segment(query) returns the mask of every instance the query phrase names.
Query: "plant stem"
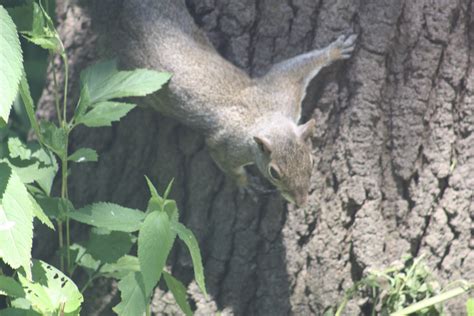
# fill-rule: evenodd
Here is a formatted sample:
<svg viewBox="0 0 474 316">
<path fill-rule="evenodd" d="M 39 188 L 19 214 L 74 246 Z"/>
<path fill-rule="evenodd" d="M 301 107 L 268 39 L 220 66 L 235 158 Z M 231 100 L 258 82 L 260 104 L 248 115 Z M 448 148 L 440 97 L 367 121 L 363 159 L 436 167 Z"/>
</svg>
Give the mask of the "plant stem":
<svg viewBox="0 0 474 316">
<path fill-rule="evenodd" d="M 64 123 L 67 123 L 67 105 L 68 85 L 68 59 L 66 54 L 65 52 L 61 54 L 64 63 L 65 75 L 64 93 L 63 104 L 63 113 Z"/>
<path fill-rule="evenodd" d="M 53 77 L 54 91 L 55 105 L 57 116 L 57 117 L 59 124 L 62 120 L 61 117 L 61 113 L 59 105 L 59 100 L 57 79 L 56 75 L 56 71 L 54 66 L 54 62 L 53 61 L 51 62 L 52 68 Z M 53 59 L 54 58 L 50 59 L 53 60 Z"/>
<path fill-rule="evenodd" d="M 63 248 L 63 232 L 62 221 L 58 220 L 57 222 L 58 228 L 58 229 L 59 249 L 62 250 Z M 60 250 L 60 267 L 61 271 L 64 271 L 64 258 Z"/>
<path fill-rule="evenodd" d="M 68 174 L 67 176 L 68 170 L 68 156 L 67 152 L 69 137 L 69 131 L 67 130 L 65 143 L 65 147 L 64 154 L 61 158 L 61 198 L 65 200 L 68 199 Z M 65 223 L 66 221 L 66 265 L 68 271 L 70 267 L 70 233 L 69 212 L 69 208 L 67 208 L 66 213 L 66 218 Z M 67 128 L 67 126 L 63 126 L 63 128 Z"/>
</svg>

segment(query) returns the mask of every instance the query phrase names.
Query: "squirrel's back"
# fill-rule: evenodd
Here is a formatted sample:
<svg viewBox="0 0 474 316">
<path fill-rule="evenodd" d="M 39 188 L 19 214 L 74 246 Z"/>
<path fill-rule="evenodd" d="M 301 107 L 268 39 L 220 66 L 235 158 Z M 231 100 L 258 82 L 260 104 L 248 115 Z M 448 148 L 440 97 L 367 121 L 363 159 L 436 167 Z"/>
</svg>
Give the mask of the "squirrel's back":
<svg viewBox="0 0 474 316">
<path fill-rule="evenodd" d="M 144 45 L 153 46 L 144 48 L 142 52 L 154 52 L 150 56 L 130 56 L 139 62 L 141 67 L 147 67 L 170 72 L 172 76 L 169 86 L 172 96 L 160 95 L 160 99 L 155 100 L 150 105 L 167 114 L 177 118 L 187 124 L 202 130 L 214 129 L 218 125 L 228 122 L 230 116 L 241 116 L 246 108 L 245 104 L 236 104 L 231 101 L 241 99 L 240 93 L 253 83 L 247 74 L 227 61 L 218 54 L 204 33 L 197 26 L 187 10 L 184 0 L 131 0 L 126 3 L 135 14 L 137 19 L 129 23 L 137 36 L 148 36 L 147 41 L 137 41 Z M 222 111 L 229 111 L 228 115 L 222 115 Z M 149 63 L 143 66 L 143 61 Z M 138 1 L 140 5 L 133 4 Z"/>
</svg>

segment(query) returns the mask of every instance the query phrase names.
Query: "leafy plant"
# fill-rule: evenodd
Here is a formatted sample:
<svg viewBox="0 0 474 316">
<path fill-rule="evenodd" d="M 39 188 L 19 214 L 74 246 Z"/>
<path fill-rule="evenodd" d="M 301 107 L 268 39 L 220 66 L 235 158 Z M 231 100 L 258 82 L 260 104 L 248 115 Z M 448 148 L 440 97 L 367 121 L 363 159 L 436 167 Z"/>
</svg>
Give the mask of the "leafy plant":
<svg viewBox="0 0 474 316">
<path fill-rule="evenodd" d="M 65 81 L 61 103 L 56 78 L 56 71 L 53 66 L 54 88 L 57 124 L 36 119 L 34 105 L 22 62 L 22 55 L 16 27 L 6 10 L 0 4 L 0 44 L 3 53 L 0 58 L 0 118 L 7 123 L 13 99 L 19 92 L 37 141 L 25 144 L 19 138 L 11 137 L 3 145 L 6 149 L 0 152 L 0 259 L 13 269 L 14 273 L 0 270 L 0 295 L 8 296 L 6 314 L 79 315 L 83 298 L 82 294 L 98 276 L 118 279 L 122 300 L 113 310 L 120 315 L 134 315 L 149 314 L 149 306 L 153 290 L 162 277 L 185 314 L 192 315 L 184 285 L 165 270 L 166 261 L 177 237 L 188 247 L 193 263 L 196 282 L 206 296 L 203 267 L 198 243 L 191 231 L 178 221 L 179 215 L 175 201 L 168 199 L 171 183 L 162 197 L 147 177 L 151 197 L 146 212 L 106 202 L 98 202 L 76 209 L 68 196 L 68 172 L 70 163 L 96 162 L 100 157 L 93 148 L 81 148 L 73 153 L 68 152 L 70 133 L 80 124 L 91 128 L 109 126 L 123 117 L 136 106 L 116 99 L 144 96 L 156 92 L 169 80 L 170 74 L 144 69 L 120 72 L 115 61 L 103 61 L 82 71 L 80 97 L 72 114 L 67 110 L 68 60 L 62 41 L 41 2 L 30 1 L 28 11 L 32 13 L 31 29 L 20 32 L 26 39 L 50 52 L 51 60 L 58 54 L 63 62 Z M 34 217 L 58 233 L 59 249 L 59 269 L 48 263 L 31 258 Z M 70 238 L 70 220 L 91 226 L 89 239 L 72 244 Z M 88 277 L 80 290 L 73 280 L 77 269 L 82 269 Z M 60 169 L 60 196 L 52 196 L 52 184 Z M 137 244 L 137 256 L 129 254 L 134 244 Z"/>
<path fill-rule="evenodd" d="M 441 290 L 439 283 L 433 277 L 429 269 L 423 262 L 423 255 L 416 259 L 406 255 L 401 262 L 381 272 L 373 271 L 359 281 L 354 284 L 351 288 L 347 290 L 343 301 L 335 313 L 336 316 L 342 315 L 348 301 L 357 297 L 363 297 L 367 300 L 366 304 L 370 307 L 371 315 L 391 315 L 395 316 L 408 315 L 443 315 L 443 307 L 441 303 L 445 301 L 474 289 L 474 284 L 463 281 L 456 282 L 459 286 L 449 289 Z M 468 300 L 467 309 L 472 308 Z M 334 315 L 330 311 L 327 315 Z"/>
</svg>

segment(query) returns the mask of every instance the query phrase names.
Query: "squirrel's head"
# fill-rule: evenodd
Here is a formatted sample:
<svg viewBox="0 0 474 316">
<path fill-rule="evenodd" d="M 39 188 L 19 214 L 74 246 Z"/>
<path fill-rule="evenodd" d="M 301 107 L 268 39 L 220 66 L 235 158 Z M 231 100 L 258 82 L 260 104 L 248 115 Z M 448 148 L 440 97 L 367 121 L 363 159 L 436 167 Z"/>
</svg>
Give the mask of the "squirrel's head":
<svg viewBox="0 0 474 316">
<path fill-rule="evenodd" d="M 272 184 L 276 186 L 286 200 L 299 206 L 303 206 L 306 203 L 310 186 L 310 181 L 313 165 L 313 159 L 309 142 L 309 137 L 313 134 L 315 126 L 315 120 L 311 119 L 305 124 L 298 126 L 291 122 L 278 122 L 269 125 L 269 128 L 259 134 L 254 135 L 253 139 L 257 146 L 256 162 L 257 166 L 261 172 Z"/>
</svg>

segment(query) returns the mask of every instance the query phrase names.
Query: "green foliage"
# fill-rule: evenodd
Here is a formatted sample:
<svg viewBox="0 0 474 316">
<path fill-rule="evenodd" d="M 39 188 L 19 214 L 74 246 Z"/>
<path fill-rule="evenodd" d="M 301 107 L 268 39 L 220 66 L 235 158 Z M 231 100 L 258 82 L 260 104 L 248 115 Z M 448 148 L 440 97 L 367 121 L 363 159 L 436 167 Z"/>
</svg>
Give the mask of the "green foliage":
<svg viewBox="0 0 474 316">
<path fill-rule="evenodd" d="M 116 306 L 112 309 L 119 315 L 143 315 L 147 309 L 148 303 L 143 276 L 140 272 L 132 272 L 123 278 L 118 284 L 119 289 L 121 293 L 121 302 Z"/>
<path fill-rule="evenodd" d="M 128 233 L 116 231 L 110 231 L 98 229 L 92 229 L 89 240 L 88 239 L 87 251 L 94 259 L 104 263 L 113 263 L 128 253 L 133 245 L 132 236 Z"/>
<path fill-rule="evenodd" d="M 198 285 L 201 291 L 206 295 L 207 295 L 205 286 L 204 273 L 201 256 L 199 248 L 198 243 L 193 233 L 182 224 L 178 222 L 172 222 L 171 227 L 172 231 L 176 232 L 181 240 L 185 243 L 191 255 L 192 260 L 193 264 L 195 278 Z"/>
<path fill-rule="evenodd" d="M 30 268 L 31 252 L 33 233 L 32 234 L 33 224 L 33 208 L 27 191 L 20 179 L 7 163 L 0 163 L 0 177 L 1 181 L 0 186 L 0 258 L 14 269 L 23 267 L 29 276 L 30 274 Z"/>
<path fill-rule="evenodd" d="M 170 274 L 165 271 L 164 270 L 163 274 L 166 284 L 168 288 L 172 293 L 177 303 L 185 314 L 186 316 L 193 315 L 191 308 L 186 298 L 186 289 L 184 285 Z"/>
<path fill-rule="evenodd" d="M 23 31 L 22 33 L 24 37 L 28 40 L 44 49 L 49 50 L 53 52 L 62 53 L 64 49 L 58 33 L 57 32 L 54 27 L 54 23 L 53 22 L 44 9 L 41 4 L 39 5 L 33 2 L 33 13 L 32 18 L 33 18 L 31 31 Z"/>
<path fill-rule="evenodd" d="M 92 149 L 88 148 L 80 148 L 75 152 L 68 157 L 68 160 L 78 163 L 83 162 L 97 162 L 98 160 L 98 155 L 96 151 Z"/>
<path fill-rule="evenodd" d="M 474 298 L 469 298 L 466 303 L 466 310 L 467 316 L 474 316 Z"/>
<path fill-rule="evenodd" d="M 74 282 L 65 275 L 61 271 L 50 265 L 40 260 L 33 260 L 32 275 L 32 281 L 19 273 L 19 279 L 26 292 L 25 298 L 30 301 L 33 308 L 44 315 L 63 313 L 66 315 L 79 315 L 81 305 L 83 298 Z"/>
<path fill-rule="evenodd" d="M 98 160 L 98 153 L 92 148 L 80 148 L 70 155 L 68 151 L 70 134 L 76 126 L 82 124 L 88 127 L 109 126 L 123 117 L 136 105 L 113 100 L 118 98 L 143 96 L 158 91 L 169 79 L 171 75 L 144 69 L 119 72 L 115 61 L 105 61 L 86 69 L 81 75 L 80 99 L 71 118 L 67 118 L 67 78 L 64 84 L 63 106 L 59 102 L 59 87 L 55 84 L 57 123 L 36 120 L 34 103 L 26 76 L 22 70 L 21 55 L 15 26 L 5 10 L 0 5 L 0 46 L 6 47 L 6 60 L 0 60 L 0 94 L 9 96 L 0 100 L 0 115 L 6 122 L 17 88 L 24 106 L 24 112 L 39 141 L 26 144 L 17 137 L 0 137 L 0 259 L 17 271 L 11 275 L 0 275 L 0 294 L 9 296 L 8 308 L 0 311 L 0 315 L 79 315 L 83 298 L 81 293 L 98 277 L 118 278 L 122 301 L 113 309 L 120 315 L 140 315 L 148 311 L 153 290 L 164 274 L 165 282 L 186 315 L 193 314 L 186 300 L 186 290 L 184 285 L 164 270 L 170 252 L 177 236 L 184 241 L 190 252 L 194 267 L 196 282 L 206 295 L 201 257 L 197 241 L 192 232 L 180 223 L 176 202 L 168 199 L 171 183 L 162 197 L 147 177 L 151 195 L 146 212 L 106 202 L 98 202 L 76 209 L 68 197 L 68 162 L 94 162 Z M 27 40 L 62 58 L 66 79 L 68 76 L 67 55 L 53 22 L 40 2 L 29 0 L 23 6 L 9 9 Z M 34 217 L 48 227 L 57 231 L 59 244 L 59 269 L 47 263 L 31 259 Z M 91 226 L 89 238 L 74 244 L 70 242 L 70 219 Z M 82 270 L 88 278 L 80 291 L 72 279 L 78 269 Z M 61 196 L 51 196 L 54 178 L 61 184 Z M 136 242 L 138 256 L 128 255 Z M 26 22 L 24 16 L 32 17 Z M 57 177 L 58 169 L 62 173 Z"/>
<path fill-rule="evenodd" d="M 443 315 L 443 308 L 441 303 L 456 296 L 463 294 L 474 289 L 474 285 L 463 281 L 461 286 L 450 290 L 442 291 L 438 283 L 433 277 L 429 269 L 423 262 L 423 256 L 415 259 L 410 256 L 405 256 L 402 263 L 399 263 L 383 271 L 373 271 L 359 281 L 354 284 L 354 286 L 347 290 L 344 299 L 335 314 L 337 316 L 342 315 L 345 307 L 348 301 L 358 296 L 362 296 L 368 298 L 368 303 L 371 307 L 371 315 L 390 315 L 394 316 L 409 315 Z M 329 310 L 327 315 L 334 315 Z"/>
<path fill-rule="evenodd" d="M 22 54 L 19 40 L 15 25 L 5 9 L 0 5 L 0 33 L 0 45 L 2 52 L 0 56 L 0 119 L 7 123 L 9 116 L 11 106 L 16 96 L 18 90 L 18 86 L 22 73 Z"/>
<path fill-rule="evenodd" d="M 14 279 L 10 277 L 2 276 L 0 274 L 0 295 L 4 295 L 12 297 L 24 297 L 25 293 L 23 287 Z"/>
<path fill-rule="evenodd" d="M 96 203 L 77 210 L 70 214 L 70 218 L 85 224 L 87 224 L 95 227 L 108 229 L 114 231 L 132 232 L 137 231 L 140 227 L 142 222 L 145 217 L 144 213 L 138 210 L 124 207 L 116 204 L 102 202 L 100 203 Z"/>
<path fill-rule="evenodd" d="M 131 110 L 135 107 L 135 105 L 126 103 L 118 102 L 100 102 L 95 105 L 91 110 L 83 115 L 78 117 L 75 124 L 83 124 L 89 127 L 96 127 L 111 126 L 111 122 L 118 121 L 123 117 Z"/>
<path fill-rule="evenodd" d="M 161 275 L 166 263 L 166 260 L 173 245 L 176 234 L 171 231 L 169 216 L 164 212 L 155 211 L 150 213 L 145 219 L 144 223 L 139 233 L 138 240 L 138 256 L 140 264 L 141 272 L 143 275 L 147 297 L 151 294 L 153 288 L 161 278 Z M 158 249 L 158 251 L 154 251 L 154 249 Z"/>
<path fill-rule="evenodd" d="M 159 73 L 151 70 L 141 69 L 130 71 L 118 71 L 116 60 L 104 61 L 86 69 L 81 75 L 81 88 L 88 87 L 88 107 L 99 102 L 119 98 L 144 96 L 160 89 L 170 78 L 170 74 L 164 73 Z"/>
</svg>

